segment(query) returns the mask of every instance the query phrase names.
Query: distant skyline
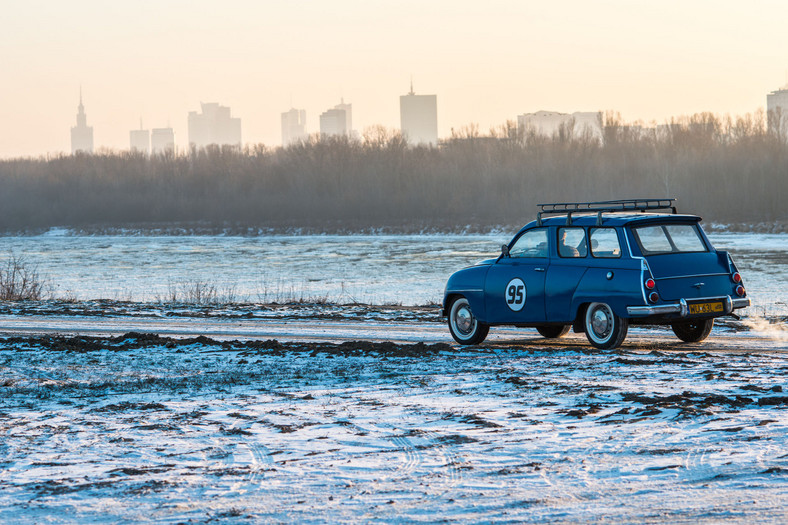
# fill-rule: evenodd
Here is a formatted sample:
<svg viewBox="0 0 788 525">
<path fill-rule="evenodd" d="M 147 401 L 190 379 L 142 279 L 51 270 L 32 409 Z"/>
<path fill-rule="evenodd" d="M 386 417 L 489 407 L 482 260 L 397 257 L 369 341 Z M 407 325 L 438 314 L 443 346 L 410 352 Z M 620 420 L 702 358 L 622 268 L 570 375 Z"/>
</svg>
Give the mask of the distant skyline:
<svg viewBox="0 0 788 525">
<path fill-rule="evenodd" d="M 81 85 L 88 125 L 94 129 L 94 148 L 129 149 L 129 132 L 143 120 L 147 129 L 172 127 L 179 143 L 187 137 L 187 116 L 204 102 L 219 102 L 243 120 L 243 142 L 281 144 L 281 113 L 292 107 L 305 109 L 310 133 L 319 130 L 319 115 L 343 99 L 353 104 L 353 130 L 379 125 L 399 129 L 399 97 L 407 93 L 412 77 L 416 94 L 438 94 L 439 137 L 447 137 L 452 129 L 476 122 L 482 131 L 523 114 L 544 110 L 563 112 L 615 110 L 627 121 L 662 122 L 671 117 L 703 112 L 742 114 L 766 108 L 766 94 L 788 84 L 788 34 L 784 29 L 788 4 L 777 0 L 664 2 L 492 0 L 488 2 L 403 0 L 397 3 L 354 0 L 238 1 L 185 0 L 120 2 L 31 0 L 4 5 L 4 28 L 0 35 L 0 158 L 70 152 L 70 128 L 74 126 Z"/>
</svg>

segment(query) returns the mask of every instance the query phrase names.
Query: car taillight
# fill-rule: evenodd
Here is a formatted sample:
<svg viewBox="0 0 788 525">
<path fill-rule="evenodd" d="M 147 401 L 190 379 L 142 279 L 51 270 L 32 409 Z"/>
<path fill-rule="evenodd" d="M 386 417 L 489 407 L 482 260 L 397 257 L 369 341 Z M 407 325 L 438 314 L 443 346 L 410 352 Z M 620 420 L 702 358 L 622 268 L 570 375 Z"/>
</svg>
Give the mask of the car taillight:
<svg viewBox="0 0 788 525">
<path fill-rule="evenodd" d="M 648 290 L 652 290 L 655 288 L 656 284 L 654 280 L 655 279 L 650 278 L 645 281 L 645 286 Z"/>
<path fill-rule="evenodd" d="M 735 290 L 736 294 L 741 297 L 747 296 L 746 295 L 746 291 L 743 285 L 738 285 Z"/>
<path fill-rule="evenodd" d="M 659 296 L 657 292 L 651 292 L 648 297 L 649 301 L 653 303 L 655 303 L 659 300 Z"/>
<path fill-rule="evenodd" d="M 731 278 L 734 283 L 741 283 L 742 281 L 742 279 L 740 273 L 736 272 L 732 274 Z"/>
</svg>

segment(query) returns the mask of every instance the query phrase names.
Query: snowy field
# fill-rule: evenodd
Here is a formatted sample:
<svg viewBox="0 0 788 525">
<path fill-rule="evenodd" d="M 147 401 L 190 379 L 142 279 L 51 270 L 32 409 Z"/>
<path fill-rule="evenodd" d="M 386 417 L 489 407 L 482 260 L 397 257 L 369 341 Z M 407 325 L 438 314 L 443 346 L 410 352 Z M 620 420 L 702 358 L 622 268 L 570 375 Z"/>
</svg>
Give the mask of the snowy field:
<svg viewBox="0 0 788 525">
<path fill-rule="evenodd" d="M 460 348 L 453 344 L 435 306 L 420 306 L 440 299 L 449 273 L 493 253 L 509 235 L 345 236 L 238 238 L 216 237 L 84 237 L 65 235 L 0 238 L 0 249 L 36 265 L 63 300 L 0 304 L 0 523 L 370 523 L 457 522 L 784 523 L 788 488 L 788 248 L 785 235 L 713 234 L 716 246 L 733 251 L 754 303 L 742 321 L 723 320 L 704 344 L 680 344 L 668 329 L 632 329 L 620 351 L 595 351 L 580 333 L 551 343 L 530 330 L 495 328 L 481 347 Z M 234 298 L 233 304 L 184 304 L 165 300 L 170 293 L 193 282 L 210 283 Z M 271 305 L 264 302 L 311 298 L 319 302 Z"/>
<path fill-rule="evenodd" d="M 234 523 L 580 522 L 783 522 L 788 494 L 788 362 L 784 342 L 757 352 L 709 352 L 701 345 L 680 346 L 669 338 L 617 351 L 593 351 L 575 335 L 562 346 L 535 339 L 462 350 L 441 342 L 434 345 L 350 342 L 336 344 L 220 341 L 205 338 L 173 339 L 129 333 L 116 338 L 10 337 L 0 345 L 0 523 L 27 523 Z"/>
</svg>

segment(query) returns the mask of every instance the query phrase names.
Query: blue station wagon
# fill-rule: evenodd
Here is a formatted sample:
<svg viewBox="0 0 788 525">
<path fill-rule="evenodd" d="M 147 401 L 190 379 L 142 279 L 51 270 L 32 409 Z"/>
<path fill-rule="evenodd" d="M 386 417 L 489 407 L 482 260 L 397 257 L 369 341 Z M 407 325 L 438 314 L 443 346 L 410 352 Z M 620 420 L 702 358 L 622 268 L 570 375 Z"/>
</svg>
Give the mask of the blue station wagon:
<svg viewBox="0 0 788 525">
<path fill-rule="evenodd" d="M 601 349 L 617 348 L 625 340 L 629 325 L 670 325 L 674 333 L 685 342 L 700 342 L 709 335 L 716 317 L 731 315 L 735 317 L 734 311 L 750 305 L 742 279 L 730 255 L 715 249 L 700 226 L 701 217 L 677 213 L 673 199 L 634 199 L 600 202 L 539 204 L 536 220 L 523 227 L 508 244 L 503 245 L 500 256 L 458 271 L 449 278 L 444 295 L 443 312 L 454 340 L 463 345 L 479 344 L 485 339 L 491 326 L 535 327 L 543 337 L 559 338 L 569 331 L 584 332 L 592 345 Z"/>
</svg>

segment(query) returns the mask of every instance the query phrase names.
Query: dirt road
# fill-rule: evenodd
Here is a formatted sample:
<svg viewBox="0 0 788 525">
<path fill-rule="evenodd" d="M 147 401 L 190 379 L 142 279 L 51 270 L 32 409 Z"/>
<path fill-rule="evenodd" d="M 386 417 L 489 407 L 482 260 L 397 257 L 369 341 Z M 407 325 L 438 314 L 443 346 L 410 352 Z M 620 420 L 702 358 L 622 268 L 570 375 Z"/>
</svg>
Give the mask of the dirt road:
<svg viewBox="0 0 788 525">
<path fill-rule="evenodd" d="M 378 318 L 374 320 L 354 319 L 320 319 L 307 315 L 281 320 L 274 317 L 266 318 L 240 319 L 233 317 L 160 317 L 127 315 L 115 317 L 71 315 L 0 314 L 0 336 L 53 334 L 70 335 L 113 336 L 129 332 L 152 333 L 173 337 L 191 337 L 204 336 L 219 340 L 244 339 L 276 339 L 282 341 L 340 342 L 357 340 L 374 341 L 390 341 L 396 343 L 454 343 L 445 324 L 434 315 L 409 321 L 394 321 Z M 782 333 L 750 331 L 739 331 L 723 326 L 714 329 L 710 338 L 702 343 L 694 344 L 681 343 L 669 329 L 631 329 L 623 347 L 628 349 L 691 350 L 740 352 L 788 350 L 788 341 Z M 570 334 L 558 342 L 545 340 L 533 329 L 519 329 L 507 327 L 497 327 L 492 329 L 485 345 L 520 345 L 532 347 L 559 346 L 570 348 L 592 348 L 583 334 Z"/>
</svg>

